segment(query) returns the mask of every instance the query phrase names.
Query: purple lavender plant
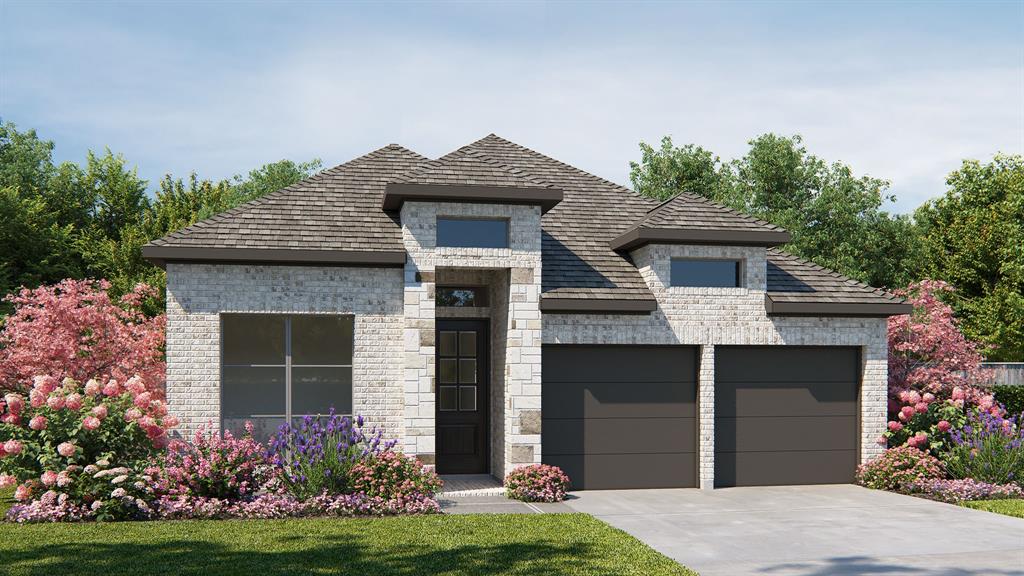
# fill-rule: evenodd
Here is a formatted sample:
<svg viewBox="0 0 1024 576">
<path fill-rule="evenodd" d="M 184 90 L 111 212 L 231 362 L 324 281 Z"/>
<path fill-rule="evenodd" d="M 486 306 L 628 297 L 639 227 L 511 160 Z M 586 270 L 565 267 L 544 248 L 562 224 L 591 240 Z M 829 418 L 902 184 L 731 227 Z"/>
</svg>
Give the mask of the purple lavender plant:
<svg viewBox="0 0 1024 576">
<path fill-rule="evenodd" d="M 1016 417 L 1006 418 L 985 412 L 973 414 L 967 424 L 951 433 L 952 446 L 946 457 L 947 474 L 956 479 L 972 479 L 993 484 L 1002 484 L 1013 483 L 1024 488 L 1024 429 L 1017 421 Z"/>
</svg>

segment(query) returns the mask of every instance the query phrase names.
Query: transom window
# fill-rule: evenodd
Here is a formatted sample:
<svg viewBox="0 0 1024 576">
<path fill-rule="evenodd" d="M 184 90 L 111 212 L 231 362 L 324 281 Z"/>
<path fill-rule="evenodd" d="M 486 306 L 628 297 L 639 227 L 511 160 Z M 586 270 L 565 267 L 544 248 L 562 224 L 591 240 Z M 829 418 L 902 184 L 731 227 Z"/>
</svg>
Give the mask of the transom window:
<svg viewBox="0 0 1024 576">
<path fill-rule="evenodd" d="M 681 287 L 741 287 L 740 276 L 741 264 L 739 260 L 731 259 L 673 259 L 671 263 L 671 285 Z"/>
<path fill-rule="evenodd" d="M 503 219 L 437 217 L 437 227 L 436 246 L 441 247 L 509 248 L 509 220 Z"/>
<path fill-rule="evenodd" d="M 436 305 L 442 307 L 484 307 L 488 306 L 487 289 L 483 287 L 436 287 Z"/>
<path fill-rule="evenodd" d="M 327 414 L 333 407 L 338 414 L 352 414 L 352 396 L 353 317 L 327 315 L 223 314 L 222 318 L 222 428 L 240 434 L 247 420 L 253 423 L 256 436 L 261 439 L 269 438 L 282 423 L 308 415 Z"/>
</svg>

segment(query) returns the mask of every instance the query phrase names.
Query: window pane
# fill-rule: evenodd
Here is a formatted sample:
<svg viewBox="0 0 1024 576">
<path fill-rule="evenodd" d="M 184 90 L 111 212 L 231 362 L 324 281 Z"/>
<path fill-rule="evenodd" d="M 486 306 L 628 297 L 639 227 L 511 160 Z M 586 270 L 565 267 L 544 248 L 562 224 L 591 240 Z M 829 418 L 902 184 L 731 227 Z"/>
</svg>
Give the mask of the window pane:
<svg viewBox="0 0 1024 576">
<path fill-rule="evenodd" d="M 487 292 L 485 288 L 475 287 L 438 287 L 436 290 L 436 305 L 443 307 L 487 307 Z"/>
<path fill-rule="evenodd" d="M 693 260 L 677 259 L 672 261 L 671 276 L 671 285 L 689 287 L 739 287 L 739 261 L 733 260 Z"/>
<path fill-rule="evenodd" d="M 441 331 L 439 339 L 439 354 L 443 356 L 457 356 L 456 343 L 457 333 L 453 331 Z"/>
<path fill-rule="evenodd" d="M 472 331 L 459 332 L 459 356 L 472 357 L 476 356 L 476 349 L 477 333 Z"/>
<path fill-rule="evenodd" d="M 457 383 L 457 360 L 453 359 L 439 359 L 439 365 L 440 379 L 441 383 Z"/>
<path fill-rule="evenodd" d="M 439 410 L 444 411 L 453 411 L 458 409 L 457 402 L 458 404 L 457 387 L 455 386 L 441 386 L 439 394 Z"/>
<path fill-rule="evenodd" d="M 223 368 L 222 395 L 222 418 L 250 418 L 256 416 L 284 416 L 286 411 L 285 371 L 284 367 L 239 367 L 227 366 Z"/>
<path fill-rule="evenodd" d="M 477 386 L 463 386 L 459 388 L 460 396 L 460 411 L 476 411 Z"/>
<path fill-rule="evenodd" d="M 224 314 L 222 318 L 223 363 L 244 365 L 251 364 L 276 364 L 283 365 L 285 361 L 285 317 L 281 315 L 235 314 Z"/>
<path fill-rule="evenodd" d="M 493 248 L 509 248 L 508 221 L 503 219 L 464 219 L 444 218 L 438 217 L 437 222 L 437 246 Z"/>
<path fill-rule="evenodd" d="M 351 367 L 324 367 L 310 368 L 292 367 L 292 415 L 296 417 L 307 415 L 327 414 L 332 407 L 340 414 L 352 414 L 352 378 Z"/>
<path fill-rule="evenodd" d="M 281 417 L 275 418 L 224 418 L 223 423 L 224 429 L 239 437 L 245 433 L 245 423 L 250 421 L 253 425 L 253 437 L 265 445 L 277 432 L 279 427 L 285 422 L 285 418 Z"/>
<path fill-rule="evenodd" d="M 477 367 L 477 361 L 474 359 L 459 359 L 459 383 L 476 383 L 477 373 L 476 375 Z"/>
<path fill-rule="evenodd" d="M 353 344 L 353 317 L 347 316 L 296 315 L 291 317 L 292 359 L 293 365 L 351 365 Z"/>
</svg>

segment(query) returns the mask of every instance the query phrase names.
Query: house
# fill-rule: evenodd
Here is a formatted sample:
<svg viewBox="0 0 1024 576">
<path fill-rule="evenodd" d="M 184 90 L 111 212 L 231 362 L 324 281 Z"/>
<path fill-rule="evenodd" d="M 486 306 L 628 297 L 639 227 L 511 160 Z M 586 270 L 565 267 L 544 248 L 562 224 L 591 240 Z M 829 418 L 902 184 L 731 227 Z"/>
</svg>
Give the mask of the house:
<svg viewBox="0 0 1024 576">
<path fill-rule="evenodd" d="M 882 451 L 876 441 L 886 425 L 886 317 L 910 311 L 902 300 L 785 253 L 777 247 L 791 239 L 787 231 L 688 193 L 660 203 L 492 134 L 434 161 L 393 144 L 154 241 L 142 253 L 167 271 L 167 399 L 187 432 L 209 422 L 236 430 L 250 420 L 264 436 L 290 418 L 336 410 L 363 415 L 399 440 L 401 448 L 444 473 L 488 473 L 499 478 L 518 465 L 543 462 L 562 466 L 578 489 L 720 486 L 851 482 L 856 465 Z"/>
</svg>

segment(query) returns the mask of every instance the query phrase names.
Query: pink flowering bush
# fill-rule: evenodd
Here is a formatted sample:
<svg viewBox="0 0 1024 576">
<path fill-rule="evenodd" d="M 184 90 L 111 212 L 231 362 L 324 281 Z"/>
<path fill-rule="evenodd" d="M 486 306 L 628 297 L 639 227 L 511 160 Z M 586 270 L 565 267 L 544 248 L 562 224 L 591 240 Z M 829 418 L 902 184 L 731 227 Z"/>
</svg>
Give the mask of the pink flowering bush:
<svg viewBox="0 0 1024 576">
<path fill-rule="evenodd" d="M 945 471 L 942 462 L 928 453 L 909 446 L 901 446 L 886 450 L 882 455 L 871 461 L 858 467 L 856 474 L 856 482 L 863 486 L 874 489 L 895 491 L 908 484 L 925 480 L 940 479 L 945 477 Z"/>
<path fill-rule="evenodd" d="M 557 502 L 565 499 L 566 493 L 570 485 L 570 481 L 567 475 L 558 467 L 544 464 L 535 464 L 518 468 L 508 474 L 505 479 L 505 486 L 507 494 L 510 498 L 530 502 Z"/>
<path fill-rule="evenodd" d="M 261 444 L 252 438 L 252 424 L 247 422 L 245 435 L 237 439 L 229 430 L 222 433 L 206 431 L 205 427 L 198 429 L 190 442 L 178 440 L 172 441 L 166 453 L 153 460 L 148 470 L 157 480 L 157 489 L 162 494 L 174 497 L 182 496 L 228 500 L 237 500 L 247 498 L 265 486 L 274 476 L 273 467 L 265 456 L 265 451 Z"/>
<path fill-rule="evenodd" d="M 1014 483 L 1002 484 L 994 484 L 968 479 L 949 480 L 943 479 L 932 479 L 912 482 L 902 487 L 904 492 L 910 494 L 950 503 L 958 503 L 967 501 L 1001 499 L 1015 499 L 1024 498 L 1024 489 Z"/>
<path fill-rule="evenodd" d="M 148 318 L 142 311 L 142 306 L 147 299 L 157 296 L 155 288 L 142 284 L 116 302 L 108 295 L 109 281 L 68 280 L 32 290 L 25 289 L 4 298 L 15 305 L 15 310 L 4 322 L 0 337 L 0 393 L 11 391 L 25 393 L 34 375 L 48 374 L 59 380 L 66 378 L 82 381 L 91 378 L 124 382 L 137 374 L 157 399 L 161 397 L 165 379 L 164 345 L 165 339 L 165 319 L 164 315 Z"/>
<path fill-rule="evenodd" d="M 426 468 L 416 459 L 397 452 L 386 451 L 376 454 L 372 454 L 355 464 L 350 471 L 352 493 L 361 493 L 372 498 L 381 498 L 387 501 L 397 500 L 401 502 L 412 502 L 430 498 L 441 489 L 442 482 L 434 471 Z"/>
</svg>

